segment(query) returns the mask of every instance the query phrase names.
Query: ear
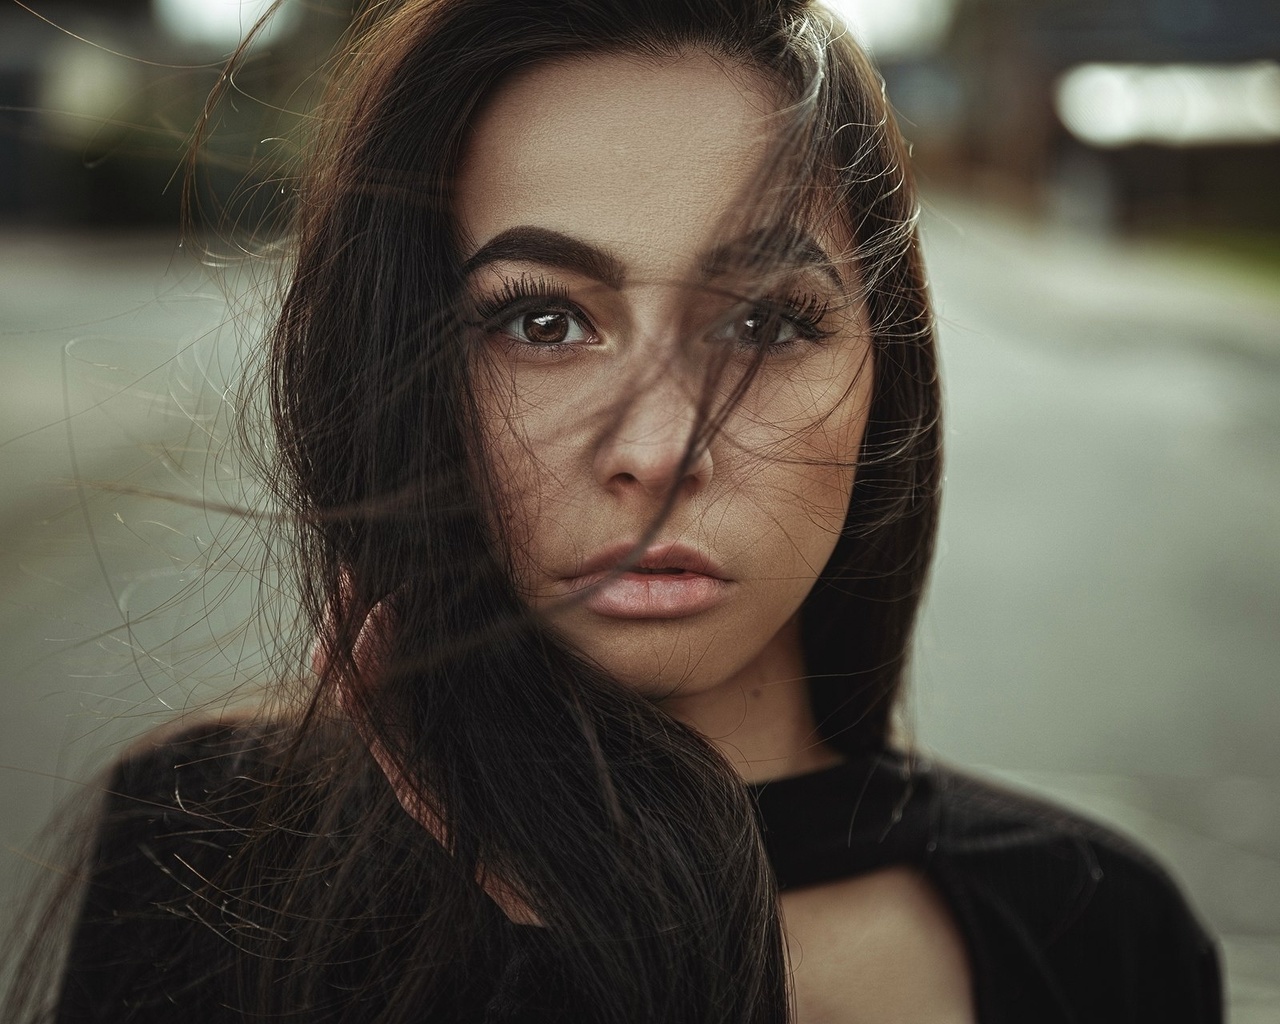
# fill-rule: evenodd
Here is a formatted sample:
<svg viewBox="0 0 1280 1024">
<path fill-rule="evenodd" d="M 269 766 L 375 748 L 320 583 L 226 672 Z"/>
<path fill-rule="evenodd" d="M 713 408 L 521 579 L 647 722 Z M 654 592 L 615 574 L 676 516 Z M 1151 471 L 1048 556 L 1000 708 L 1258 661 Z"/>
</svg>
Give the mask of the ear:
<svg viewBox="0 0 1280 1024">
<path fill-rule="evenodd" d="M 383 600 L 374 605 L 367 614 L 352 648 L 353 677 L 340 676 L 333 680 L 335 704 L 350 720 L 392 788 L 402 808 L 448 851 L 449 847 L 447 832 L 439 817 L 410 784 L 381 739 L 368 725 L 363 706 L 376 690 L 385 674 L 386 658 L 395 629 L 394 613 Z M 478 864 L 475 881 L 513 923 L 523 925 L 542 925 L 540 919 L 511 885 Z M 329 610 L 324 627 L 313 643 L 311 657 L 312 671 L 322 678 L 332 670 L 337 617 Z M 342 588 L 345 596 L 350 590 L 344 573 Z"/>
</svg>

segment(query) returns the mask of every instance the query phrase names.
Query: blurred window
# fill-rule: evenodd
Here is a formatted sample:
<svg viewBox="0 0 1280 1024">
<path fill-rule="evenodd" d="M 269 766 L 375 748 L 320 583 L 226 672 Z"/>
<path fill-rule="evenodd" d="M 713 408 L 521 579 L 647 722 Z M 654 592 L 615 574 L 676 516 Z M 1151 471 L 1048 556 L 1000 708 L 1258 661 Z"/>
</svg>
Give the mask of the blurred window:
<svg viewBox="0 0 1280 1024">
<path fill-rule="evenodd" d="M 1280 62 L 1262 61 L 1239 65 L 1149 65 L 1093 63 L 1077 66 L 1059 78 L 1054 103 L 1064 125 L 1081 141 L 1104 148 L 1146 143 L 1179 146 L 1266 143 L 1280 141 Z"/>
<path fill-rule="evenodd" d="M 858 41 L 879 60 L 897 59 L 929 52 L 937 47 L 948 31 L 958 0 L 824 0 L 827 6 L 836 13 L 849 25 Z"/>
<path fill-rule="evenodd" d="M 174 37 L 186 43 L 228 48 L 237 45 L 245 35 L 272 6 L 272 0 L 153 0 L 155 15 L 162 27 Z M 272 18 L 260 38 L 265 42 L 289 30 L 296 21 L 299 12 L 297 2 L 286 2 Z"/>
</svg>

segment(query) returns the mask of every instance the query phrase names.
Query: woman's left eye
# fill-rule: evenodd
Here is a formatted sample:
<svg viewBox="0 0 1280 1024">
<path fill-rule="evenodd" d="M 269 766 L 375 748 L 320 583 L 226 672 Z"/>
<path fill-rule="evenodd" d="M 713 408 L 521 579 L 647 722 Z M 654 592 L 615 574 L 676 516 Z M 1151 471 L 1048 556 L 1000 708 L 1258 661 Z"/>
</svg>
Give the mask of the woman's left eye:
<svg viewBox="0 0 1280 1024">
<path fill-rule="evenodd" d="M 582 343 L 590 339 L 591 333 L 573 313 L 559 309 L 539 309 L 524 312 L 508 321 L 499 328 L 503 333 L 519 341 L 536 346 L 547 346 Z"/>
<path fill-rule="evenodd" d="M 789 305 L 765 305 L 753 307 L 725 322 L 713 335 L 713 339 L 733 343 L 749 349 L 784 349 L 802 340 L 815 340 L 826 335 L 819 327 L 826 308 L 810 308 L 813 304 L 807 302 L 803 308 L 793 308 Z"/>
<path fill-rule="evenodd" d="M 729 327 L 733 334 L 733 339 L 752 348 L 776 348 L 794 343 L 800 336 L 799 328 L 795 323 L 775 311 L 757 310 L 731 323 Z"/>
</svg>

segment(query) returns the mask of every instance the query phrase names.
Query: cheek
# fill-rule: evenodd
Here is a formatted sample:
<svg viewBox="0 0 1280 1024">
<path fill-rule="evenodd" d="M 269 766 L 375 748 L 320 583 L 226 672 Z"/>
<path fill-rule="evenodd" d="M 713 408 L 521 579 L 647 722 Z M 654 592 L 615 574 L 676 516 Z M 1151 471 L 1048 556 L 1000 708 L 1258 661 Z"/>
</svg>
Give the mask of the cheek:
<svg viewBox="0 0 1280 1024">
<path fill-rule="evenodd" d="M 505 360 L 492 359 L 479 369 L 476 386 L 483 465 L 477 470 L 485 475 L 489 497 L 489 526 L 510 554 L 520 584 L 527 589 L 542 554 L 553 542 L 561 545 L 572 542 L 572 509 L 582 509 L 589 501 L 583 467 L 593 413 L 581 401 L 569 402 L 567 396 L 579 395 L 580 389 L 567 387 L 564 381 L 521 372 Z"/>
<path fill-rule="evenodd" d="M 473 368 L 478 419 L 480 451 L 472 454 L 472 473 L 483 481 L 482 491 L 486 496 L 486 518 L 491 532 L 512 553 L 527 549 L 538 503 L 534 486 L 542 474 L 530 454 L 532 450 L 528 435 L 528 425 L 514 380 L 501 363 L 487 361 Z"/>
<path fill-rule="evenodd" d="M 780 521 L 785 521 L 798 533 L 834 536 L 842 528 L 850 500 L 860 448 L 869 411 L 874 371 L 868 344 L 858 343 L 834 348 L 795 367 L 772 372 L 768 379 L 760 380 L 734 415 L 733 433 L 745 464 L 739 475 L 748 482 L 753 476 L 772 492 L 768 500 Z"/>
</svg>

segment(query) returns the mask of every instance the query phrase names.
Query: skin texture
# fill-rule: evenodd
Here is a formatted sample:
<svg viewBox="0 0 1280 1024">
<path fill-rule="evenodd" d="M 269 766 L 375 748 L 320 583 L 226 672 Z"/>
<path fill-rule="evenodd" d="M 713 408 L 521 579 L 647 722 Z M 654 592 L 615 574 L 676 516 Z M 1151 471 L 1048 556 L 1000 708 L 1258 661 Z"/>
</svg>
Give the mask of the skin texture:
<svg viewBox="0 0 1280 1024">
<path fill-rule="evenodd" d="M 946 905 L 929 882 L 916 871 L 902 866 L 782 895 L 781 902 L 796 1001 L 796 1019 L 799 1024 L 875 1024 L 971 1024 L 974 1019 L 967 955 L 960 935 Z"/>
<path fill-rule="evenodd" d="M 467 278 L 476 309 L 476 370 L 487 456 L 520 588 L 571 645 L 621 681 L 661 699 L 665 708 L 718 743 L 747 779 L 775 777 L 829 764 L 839 756 L 818 742 L 807 702 L 797 612 L 831 553 L 847 509 L 874 373 L 846 236 L 802 224 L 832 262 L 762 276 L 741 268 L 707 279 L 708 253 L 760 225 L 743 218 L 740 196 L 753 183 L 778 101 L 762 78 L 697 53 L 664 62 L 614 55 L 536 67 L 505 82 L 478 116 L 458 180 L 456 208 L 465 260 L 483 260 Z M 616 564 L 658 523 L 649 550 L 685 546 L 714 562 L 713 607 L 677 617 L 604 615 L 582 596 L 582 568 L 612 550 Z M 784 318 L 763 334 L 775 340 L 748 391 L 709 445 L 684 458 L 703 398 L 724 396 L 752 363 L 762 302 L 826 307 L 819 338 L 808 338 Z M 485 248 L 514 229 L 555 231 L 609 256 L 608 274 L 556 266 L 558 256 L 523 250 L 489 260 Z M 515 283 L 543 296 L 514 307 L 498 301 Z"/>
</svg>

